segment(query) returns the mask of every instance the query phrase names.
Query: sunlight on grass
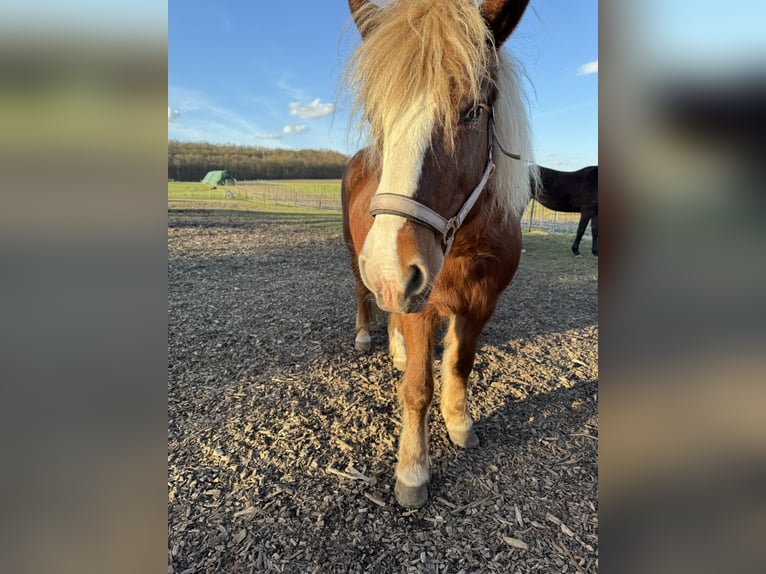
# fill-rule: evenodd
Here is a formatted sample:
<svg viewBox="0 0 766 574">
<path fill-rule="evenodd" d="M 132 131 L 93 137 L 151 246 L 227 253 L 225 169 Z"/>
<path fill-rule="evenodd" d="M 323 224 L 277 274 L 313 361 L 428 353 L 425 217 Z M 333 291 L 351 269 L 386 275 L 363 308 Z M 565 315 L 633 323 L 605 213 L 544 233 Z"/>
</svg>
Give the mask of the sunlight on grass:
<svg viewBox="0 0 766 574">
<path fill-rule="evenodd" d="M 205 209 L 214 210 L 228 210 L 248 212 L 256 211 L 260 212 L 294 214 L 317 215 L 328 216 L 328 210 L 317 209 L 283 204 L 248 196 L 242 188 L 237 186 L 213 186 L 209 184 L 190 182 L 168 182 L 168 201 L 174 208 L 178 208 L 185 204 L 195 203 L 194 207 L 199 207 L 202 203 Z M 330 215 L 336 215 L 340 223 L 339 214 L 330 213 Z"/>
<path fill-rule="evenodd" d="M 251 201 L 271 211 L 285 206 L 311 210 L 340 212 L 340 180 L 291 180 L 239 182 L 235 185 L 219 186 L 194 182 L 168 182 L 168 200 L 231 200 Z"/>
</svg>

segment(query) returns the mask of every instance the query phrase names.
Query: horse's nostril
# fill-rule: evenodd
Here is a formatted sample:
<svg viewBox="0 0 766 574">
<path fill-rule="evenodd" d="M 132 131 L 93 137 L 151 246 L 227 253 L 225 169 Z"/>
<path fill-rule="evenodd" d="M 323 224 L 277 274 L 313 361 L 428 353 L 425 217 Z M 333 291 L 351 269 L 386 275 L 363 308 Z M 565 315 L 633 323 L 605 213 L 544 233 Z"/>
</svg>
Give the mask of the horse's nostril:
<svg viewBox="0 0 766 574">
<path fill-rule="evenodd" d="M 426 285 L 426 274 L 422 267 L 418 265 L 410 265 L 409 270 L 409 275 L 408 277 L 404 295 L 406 300 L 413 296 L 422 292 Z"/>
</svg>

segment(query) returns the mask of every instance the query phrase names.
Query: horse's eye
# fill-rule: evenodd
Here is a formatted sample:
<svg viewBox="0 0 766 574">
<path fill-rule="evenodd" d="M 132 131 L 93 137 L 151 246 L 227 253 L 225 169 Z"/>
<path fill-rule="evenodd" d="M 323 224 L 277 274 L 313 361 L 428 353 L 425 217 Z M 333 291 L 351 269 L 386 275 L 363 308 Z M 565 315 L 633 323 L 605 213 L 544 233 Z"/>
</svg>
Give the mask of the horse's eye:
<svg viewBox="0 0 766 574">
<path fill-rule="evenodd" d="M 463 112 L 460 118 L 460 122 L 470 124 L 476 123 L 480 120 L 482 113 L 482 107 L 478 106 L 468 108 L 465 112 Z"/>
</svg>

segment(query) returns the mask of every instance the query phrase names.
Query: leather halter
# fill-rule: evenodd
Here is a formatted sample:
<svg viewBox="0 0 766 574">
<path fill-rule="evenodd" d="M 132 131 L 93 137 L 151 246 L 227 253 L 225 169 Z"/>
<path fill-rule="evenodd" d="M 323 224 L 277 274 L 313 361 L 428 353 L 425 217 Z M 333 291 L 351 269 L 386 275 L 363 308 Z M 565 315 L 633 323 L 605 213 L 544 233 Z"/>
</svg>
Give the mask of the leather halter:
<svg viewBox="0 0 766 574">
<path fill-rule="evenodd" d="M 477 106 L 490 112 L 487 129 L 487 139 L 488 159 L 481 180 L 468 196 L 456 215 L 447 219 L 425 205 L 410 197 L 394 193 L 381 193 L 373 196 L 370 206 L 370 212 L 373 217 L 379 214 L 386 214 L 399 216 L 428 227 L 442 236 L 445 249 L 444 254 L 446 258 L 450 250 L 456 233 L 479 198 L 495 169 L 495 165 L 493 161 L 493 142 L 497 138 L 494 129 L 494 108 L 484 104 Z M 520 159 L 520 155 L 507 152 L 498 144 L 504 154 L 515 159 Z"/>
</svg>

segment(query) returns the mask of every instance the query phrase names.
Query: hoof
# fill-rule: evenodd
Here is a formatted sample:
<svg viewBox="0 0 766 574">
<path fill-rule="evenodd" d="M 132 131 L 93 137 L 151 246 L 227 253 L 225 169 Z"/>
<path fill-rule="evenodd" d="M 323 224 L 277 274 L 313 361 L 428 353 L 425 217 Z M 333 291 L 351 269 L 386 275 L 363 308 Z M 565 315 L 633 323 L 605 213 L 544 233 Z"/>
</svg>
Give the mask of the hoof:
<svg viewBox="0 0 766 574">
<path fill-rule="evenodd" d="M 428 497 L 428 483 L 416 487 L 408 486 L 397 480 L 395 487 L 395 496 L 397 501 L 400 506 L 408 508 L 420 508 L 426 504 Z"/>
<path fill-rule="evenodd" d="M 578 252 L 573 254 L 575 258 L 580 258 L 581 256 L 582 255 Z"/>
<path fill-rule="evenodd" d="M 472 428 L 471 429 L 465 430 L 452 431 L 448 429 L 448 432 L 451 442 L 457 446 L 468 449 L 479 447 L 479 441 L 478 437 Z"/>
<path fill-rule="evenodd" d="M 369 334 L 363 333 L 359 333 L 356 337 L 355 342 L 355 346 L 356 350 L 363 353 L 369 351 L 371 346 L 371 339 Z"/>
<path fill-rule="evenodd" d="M 366 342 L 362 341 L 356 341 L 355 343 L 355 347 L 358 352 L 365 353 L 369 351 L 371 346 L 369 341 Z"/>
</svg>

